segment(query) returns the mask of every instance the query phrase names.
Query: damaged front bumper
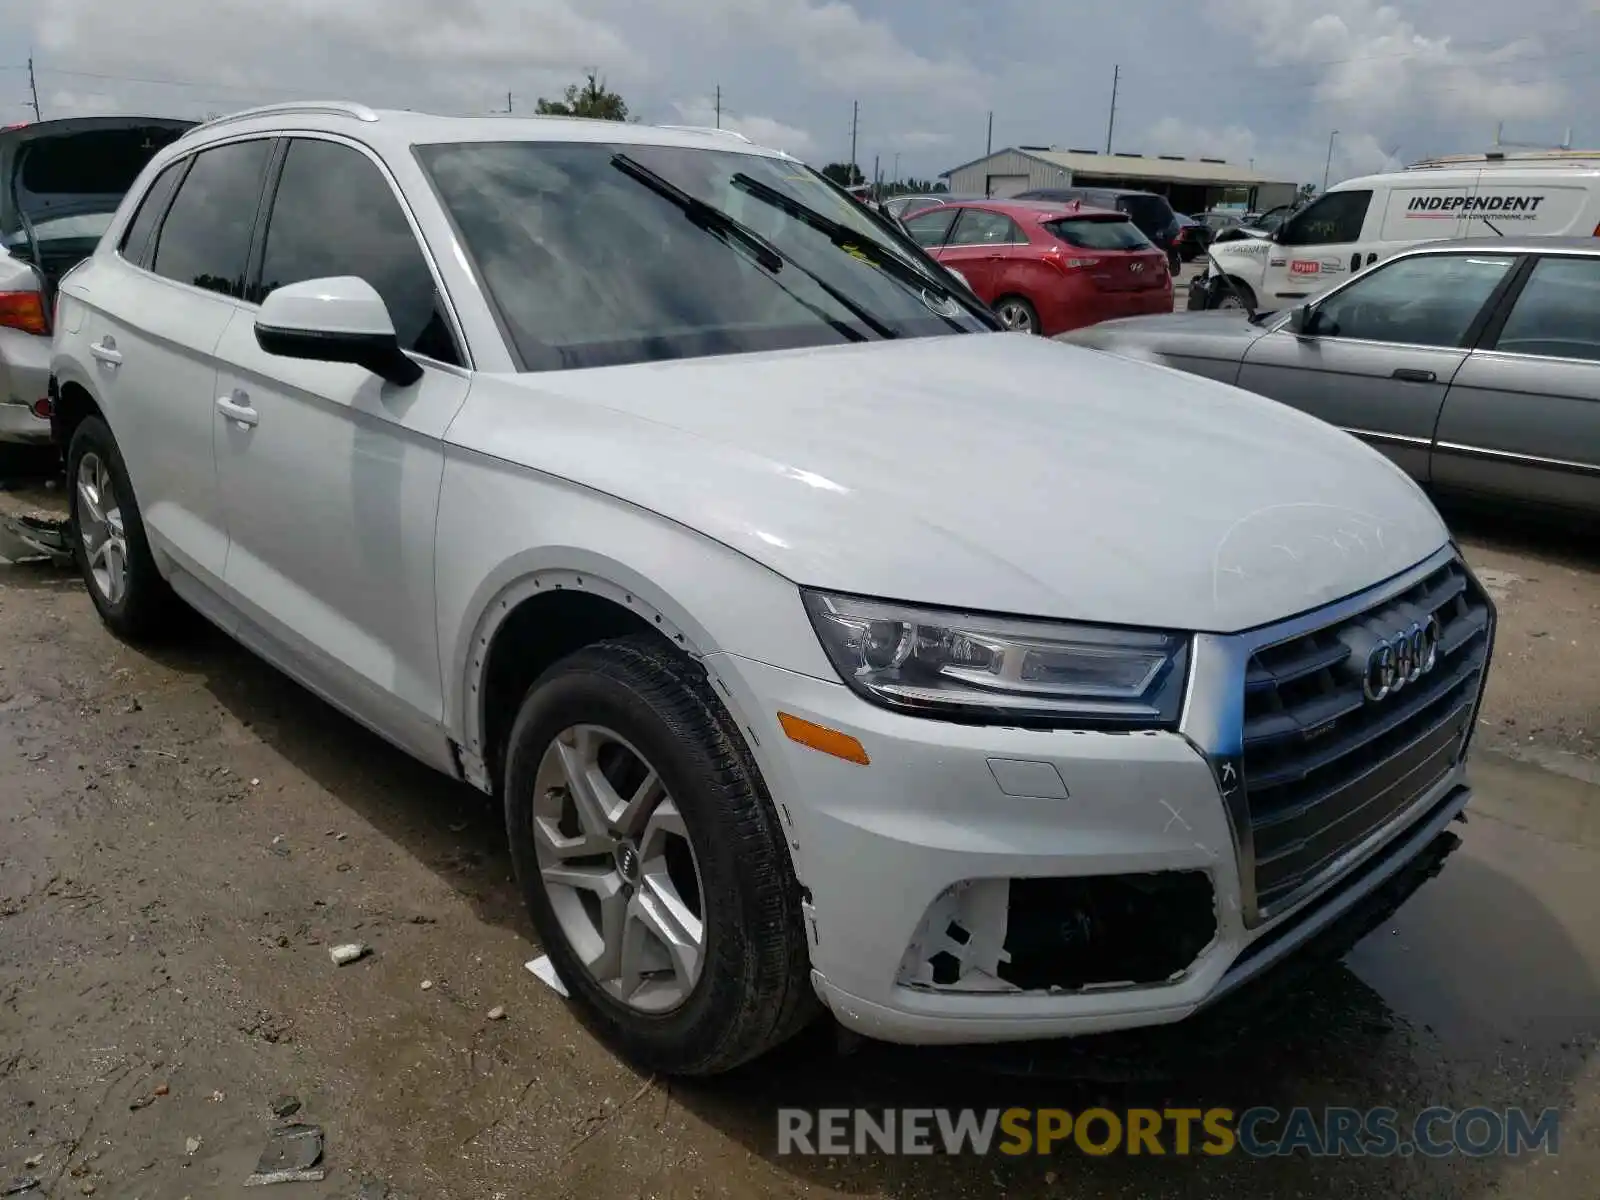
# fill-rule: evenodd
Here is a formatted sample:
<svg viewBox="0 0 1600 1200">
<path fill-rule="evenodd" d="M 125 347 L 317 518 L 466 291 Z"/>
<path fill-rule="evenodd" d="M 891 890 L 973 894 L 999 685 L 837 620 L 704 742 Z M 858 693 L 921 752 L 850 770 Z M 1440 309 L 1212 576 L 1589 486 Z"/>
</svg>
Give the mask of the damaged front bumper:
<svg viewBox="0 0 1600 1200">
<path fill-rule="evenodd" d="M 946 1044 L 1030 1040 L 1177 1022 L 1227 993 L 1338 923 L 1416 861 L 1468 804 L 1464 759 L 1492 639 L 1492 609 L 1453 554 L 1443 552 L 1381 588 L 1255 636 L 1198 638 L 1184 725 L 1179 732 L 1112 733 L 968 726 L 904 716 L 868 705 L 844 686 L 719 653 L 707 661 L 753 734 L 752 746 L 783 821 L 801 884 L 815 989 L 842 1024 L 862 1034 L 889 1041 Z M 1370 717 L 1372 749 L 1338 786 L 1339 822 L 1285 843 L 1281 827 L 1300 821 L 1307 806 L 1289 795 L 1280 813 L 1252 818 L 1235 786 L 1251 760 L 1264 780 L 1281 761 L 1252 760 L 1251 708 L 1239 713 L 1242 693 L 1264 664 L 1287 673 L 1347 628 L 1420 606 L 1438 608 L 1449 649 L 1428 685 L 1417 683 L 1407 704 Z M 871 762 L 861 766 L 790 742 L 775 719 L 779 711 L 855 736 Z"/>
</svg>

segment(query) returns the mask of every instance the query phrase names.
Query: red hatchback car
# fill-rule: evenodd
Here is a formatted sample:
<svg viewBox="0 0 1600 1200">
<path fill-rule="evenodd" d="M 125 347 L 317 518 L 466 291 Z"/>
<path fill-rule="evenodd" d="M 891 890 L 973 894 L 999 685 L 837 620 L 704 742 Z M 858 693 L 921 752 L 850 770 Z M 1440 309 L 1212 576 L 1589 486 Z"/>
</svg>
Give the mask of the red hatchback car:
<svg viewBox="0 0 1600 1200">
<path fill-rule="evenodd" d="M 991 200 L 953 203 L 908 214 L 901 223 L 914 240 L 942 264 L 960 273 L 1009 329 L 1051 336 L 1113 318 L 1173 311 L 1173 286 L 1165 253 L 1153 245 L 1123 212 L 1060 203 Z"/>
</svg>

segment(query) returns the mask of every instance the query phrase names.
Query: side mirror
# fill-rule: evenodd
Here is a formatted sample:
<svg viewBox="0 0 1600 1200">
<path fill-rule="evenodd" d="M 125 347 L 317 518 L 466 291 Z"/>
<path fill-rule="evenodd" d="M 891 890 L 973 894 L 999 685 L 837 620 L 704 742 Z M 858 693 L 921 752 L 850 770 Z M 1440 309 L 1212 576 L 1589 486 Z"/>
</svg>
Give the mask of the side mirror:
<svg viewBox="0 0 1600 1200">
<path fill-rule="evenodd" d="M 1315 309 L 1310 304 L 1298 306 L 1291 311 L 1288 323 L 1289 330 L 1297 337 L 1309 336 L 1314 328 L 1315 322 Z"/>
<path fill-rule="evenodd" d="M 400 349 L 393 323 L 384 301 L 370 284 L 356 276 L 308 280 L 279 288 L 266 297 L 255 323 L 255 337 L 263 352 L 279 356 L 314 361 L 350 363 L 361 366 L 389 382 L 408 387 L 422 377 L 422 369 Z"/>
</svg>

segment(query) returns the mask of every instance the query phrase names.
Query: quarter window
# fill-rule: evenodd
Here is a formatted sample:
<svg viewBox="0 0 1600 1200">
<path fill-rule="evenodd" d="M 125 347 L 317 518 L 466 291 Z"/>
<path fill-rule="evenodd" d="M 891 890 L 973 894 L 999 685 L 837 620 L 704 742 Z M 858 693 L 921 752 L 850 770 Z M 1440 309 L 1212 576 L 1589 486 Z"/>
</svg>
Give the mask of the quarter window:
<svg viewBox="0 0 1600 1200">
<path fill-rule="evenodd" d="M 1372 194 L 1364 189 L 1328 193 L 1314 202 L 1282 227 L 1280 244 L 1292 246 L 1329 245 L 1353 243 L 1360 240 Z"/>
<path fill-rule="evenodd" d="M 384 174 L 365 154 L 336 142 L 299 138 L 290 143 L 268 222 L 260 280 L 250 298 L 258 303 L 280 286 L 327 277 L 356 276 L 368 282 L 385 301 L 401 347 L 446 363 L 459 364 L 460 360 L 430 270 L 411 227 Z"/>
<path fill-rule="evenodd" d="M 229 144 L 199 153 L 179 189 L 156 238 L 151 269 L 166 278 L 241 299 L 250 241 L 272 142 L 262 139 Z"/>
<path fill-rule="evenodd" d="M 1027 242 L 1026 238 L 1012 220 L 1003 214 L 981 209 L 964 209 L 956 223 L 954 232 L 949 241 L 950 246 L 990 245 Z"/>
<path fill-rule="evenodd" d="M 146 193 L 133 219 L 129 224 L 119 247 L 125 260 L 143 265 L 151 235 L 165 210 L 173 191 L 190 163 L 186 158 L 170 165 L 161 172 Z"/>
<path fill-rule="evenodd" d="M 1547 257 L 1539 260 L 1518 298 L 1495 344 L 1498 350 L 1513 353 L 1600 361 L 1600 258 L 1569 258 Z"/>
<path fill-rule="evenodd" d="M 1515 260 L 1509 256 L 1453 254 L 1416 256 L 1398 260 L 1358 280 L 1316 306 L 1307 332 L 1318 337 L 1366 340 L 1435 347 L 1462 347 L 1469 331 Z"/>
</svg>

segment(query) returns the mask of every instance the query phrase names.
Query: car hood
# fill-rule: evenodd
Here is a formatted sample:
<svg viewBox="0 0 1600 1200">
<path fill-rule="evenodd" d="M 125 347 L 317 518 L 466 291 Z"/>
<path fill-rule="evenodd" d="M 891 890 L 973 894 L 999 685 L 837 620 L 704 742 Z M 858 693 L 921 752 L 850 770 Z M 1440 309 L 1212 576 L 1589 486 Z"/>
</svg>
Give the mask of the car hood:
<svg viewBox="0 0 1600 1200">
<path fill-rule="evenodd" d="M 1150 354 L 1174 354 L 1240 361 L 1247 348 L 1267 332 L 1263 325 L 1249 321 L 1244 313 L 1235 309 L 1183 312 L 1128 318 L 1104 322 L 1060 335 L 1059 340 L 1072 344 L 1138 357 Z"/>
<path fill-rule="evenodd" d="M 448 436 L 453 443 L 618 497 L 723 542 L 800 584 L 942 606 L 1184 630 L 1233 631 L 1289 616 L 1363 589 L 1416 563 L 1447 542 L 1446 530 L 1421 490 L 1379 454 L 1334 428 L 1278 404 L 1191 375 L 1017 334 L 987 334 L 513 376 L 480 376 Z"/>
</svg>

